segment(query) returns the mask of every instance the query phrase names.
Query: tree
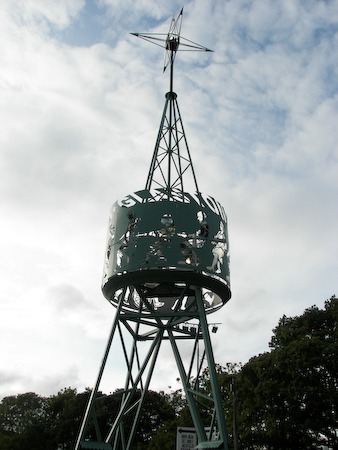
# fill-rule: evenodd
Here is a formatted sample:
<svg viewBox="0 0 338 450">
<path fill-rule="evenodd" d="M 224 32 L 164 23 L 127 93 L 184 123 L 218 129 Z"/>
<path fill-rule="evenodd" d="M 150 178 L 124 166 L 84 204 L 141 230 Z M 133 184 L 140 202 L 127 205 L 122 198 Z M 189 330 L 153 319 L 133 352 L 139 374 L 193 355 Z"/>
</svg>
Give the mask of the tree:
<svg viewBox="0 0 338 450">
<path fill-rule="evenodd" d="M 140 450 L 142 449 L 159 448 L 165 449 L 167 447 L 151 447 L 150 444 L 160 428 L 174 420 L 175 416 L 175 411 L 168 401 L 168 397 L 162 392 L 148 391 L 145 399 L 139 424 L 135 438 L 135 449 Z"/>
<path fill-rule="evenodd" d="M 274 330 L 270 345 L 271 351 L 252 358 L 242 369 L 237 379 L 239 404 L 239 423 L 243 448 L 249 449 L 260 448 L 275 449 L 303 449 L 320 448 L 324 445 L 330 448 L 338 448 L 337 424 L 338 384 L 338 303 L 336 297 L 326 301 L 324 310 L 320 310 L 315 306 L 305 310 L 304 314 L 298 317 L 290 318 L 283 316 Z"/>
<path fill-rule="evenodd" d="M 41 397 L 34 393 L 27 393 L 4 398 L 0 404 L 0 450 L 43 450 L 47 448 L 53 450 L 59 449 L 70 450 L 74 449 L 81 422 L 90 393 L 90 389 L 78 394 L 76 389 L 66 388 L 47 398 Z M 133 446 L 137 450 L 148 449 L 151 440 L 161 425 L 175 419 L 175 411 L 164 392 L 147 391 Z M 115 418 L 119 408 L 120 397 L 118 389 L 113 395 L 99 393 L 98 397 L 97 418 L 100 428 L 104 433 L 109 431 L 111 421 Z M 124 425 L 126 430 L 130 429 L 132 425 L 131 419 L 127 415 Z M 90 437 L 95 435 L 94 426 L 88 430 Z"/>
<path fill-rule="evenodd" d="M 48 398 L 48 410 L 49 432 L 52 438 L 52 448 L 72 449 L 74 448 L 82 417 L 91 391 L 87 389 L 82 393 L 77 393 L 77 389 L 65 388 L 56 394 Z"/>
<path fill-rule="evenodd" d="M 180 427 L 193 426 L 193 422 L 190 413 L 186 400 L 183 395 L 182 389 L 181 388 L 168 394 L 161 393 L 164 395 L 166 404 L 171 408 L 172 414 L 168 414 L 166 418 L 162 418 L 160 425 L 152 437 L 146 450 L 175 450 L 176 446 L 176 440 L 177 428 Z"/>
<path fill-rule="evenodd" d="M 27 393 L 14 396 L 10 396 L 3 399 L 0 406 L 0 448 L 3 450 L 26 450 L 34 448 L 34 450 L 44 450 L 49 443 L 48 424 L 48 403 L 44 397 L 41 397 L 34 393 Z"/>
</svg>

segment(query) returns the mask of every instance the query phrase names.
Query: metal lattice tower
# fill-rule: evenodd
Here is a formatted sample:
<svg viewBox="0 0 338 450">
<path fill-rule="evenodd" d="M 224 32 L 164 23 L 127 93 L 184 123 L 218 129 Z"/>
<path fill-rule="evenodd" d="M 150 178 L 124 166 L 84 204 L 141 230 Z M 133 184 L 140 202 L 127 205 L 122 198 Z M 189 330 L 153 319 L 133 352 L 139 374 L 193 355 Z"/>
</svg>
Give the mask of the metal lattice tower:
<svg viewBox="0 0 338 450">
<path fill-rule="evenodd" d="M 207 315 L 221 308 L 231 298 L 229 270 L 227 220 L 223 207 L 213 197 L 203 195 L 199 190 L 177 101 L 177 96 L 173 89 L 173 72 L 176 53 L 180 50 L 196 51 L 211 51 L 180 36 L 183 10 L 172 20 L 168 34 L 132 34 L 165 48 L 164 70 L 170 68 L 170 89 L 167 95 L 145 189 L 132 193 L 114 203 L 109 218 L 107 245 L 102 287 L 104 296 L 117 309 L 96 383 L 89 400 L 76 445 L 76 449 L 131 450 L 142 414 L 142 409 L 162 345 L 170 345 L 196 432 L 199 449 L 210 448 L 228 449 L 224 412 L 217 378 Z M 113 393 L 110 397 L 112 407 L 110 423 L 102 423 L 100 413 L 100 387 L 110 361 L 112 345 L 116 342 L 121 351 L 121 361 L 125 362 L 126 378 L 124 388 Z M 210 376 L 210 396 L 199 390 L 198 381 L 205 359 L 207 363 Z M 186 190 L 187 179 L 193 187 L 192 193 Z M 190 356 L 186 358 L 188 344 Z"/>
<path fill-rule="evenodd" d="M 152 33 L 132 33 L 132 34 L 162 47 L 165 49 L 164 72 L 169 66 L 170 74 L 170 90 L 166 95 L 166 99 L 155 147 L 147 179 L 146 189 L 151 190 L 152 188 L 159 189 L 164 197 L 171 198 L 171 192 L 180 195 L 185 191 L 184 186 L 184 182 L 190 176 L 193 181 L 193 187 L 196 192 L 200 192 L 199 191 L 190 153 L 177 100 L 177 95 L 173 90 L 173 81 L 174 63 L 177 51 L 197 51 L 210 52 L 211 50 L 186 39 L 181 37 L 181 29 L 183 13 L 183 7 L 177 18 L 173 17 L 168 34 Z"/>
</svg>

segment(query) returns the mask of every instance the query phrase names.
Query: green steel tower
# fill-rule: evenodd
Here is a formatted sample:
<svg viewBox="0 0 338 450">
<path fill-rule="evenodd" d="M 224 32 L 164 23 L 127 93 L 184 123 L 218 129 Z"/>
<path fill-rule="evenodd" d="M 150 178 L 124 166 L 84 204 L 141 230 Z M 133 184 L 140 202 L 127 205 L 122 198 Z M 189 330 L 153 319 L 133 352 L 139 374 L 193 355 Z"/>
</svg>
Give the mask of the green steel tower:
<svg viewBox="0 0 338 450">
<path fill-rule="evenodd" d="M 173 83 L 174 60 L 178 50 L 196 51 L 211 51 L 181 36 L 182 11 L 172 20 L 168 34 L 132 34 L 166 48 L 164 70 L 170 69 L 170 89 L 165 96 L 165 104 L 145 188 L 130 194 L 114 203 L 110 212 L 102 288 L 104 296 L 117 309 L 96 382 L 85 412 L 75 449 L 129 450 L 133 448 L 133 441 L 142 412 L 142 408 L 162 345 L 170 345 L 197 436 L 197 449 L 215 448 L 228 450 L 227 435 L 223 408 L 216 372 L 207 316 L 220 308 L 231 298 L 229 268 L 229 243 L 227 229 L 227 217 L 223 207 L 214 197 L 202 194 L 198 187 Z M 99 390 L 110 355 L 113 342 L 121 347 L 127 377 L 124 388 L 111 394 L 111 401 L 119 405 L 109 424 L 102 425 L 99 420 L 100 400 Z M 198 389 L 198 381 L 205 359 L 209 368 L 211 392 L 207 396 Z M 209 424 L 202 419 L 201 410 L 208 411 Z M 186 359 L 187 345 L 190 353 Z"/>
</svg>

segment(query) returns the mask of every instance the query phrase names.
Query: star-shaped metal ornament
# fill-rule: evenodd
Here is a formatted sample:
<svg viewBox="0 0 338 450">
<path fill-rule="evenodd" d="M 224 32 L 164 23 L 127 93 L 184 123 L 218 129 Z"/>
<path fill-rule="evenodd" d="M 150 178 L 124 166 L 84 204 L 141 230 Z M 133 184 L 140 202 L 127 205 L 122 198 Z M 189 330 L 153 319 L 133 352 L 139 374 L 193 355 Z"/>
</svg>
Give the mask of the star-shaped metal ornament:
<svg viewBox="0 0 338 450">
<path fill-rule="evenodd" d="M 163 71 L 165 71 L 170 64 L 172 70 L 177 51 L 195 51 L 212 52 L 213 50 L 209 49 L 181 36 L 181 30 L 183 15 L 183 6 L 180 13 L 172 18 L 168 33 L 130 33 L 133 35 L 141 38 L 165 49 L 166 50 Z"/>
</svg>

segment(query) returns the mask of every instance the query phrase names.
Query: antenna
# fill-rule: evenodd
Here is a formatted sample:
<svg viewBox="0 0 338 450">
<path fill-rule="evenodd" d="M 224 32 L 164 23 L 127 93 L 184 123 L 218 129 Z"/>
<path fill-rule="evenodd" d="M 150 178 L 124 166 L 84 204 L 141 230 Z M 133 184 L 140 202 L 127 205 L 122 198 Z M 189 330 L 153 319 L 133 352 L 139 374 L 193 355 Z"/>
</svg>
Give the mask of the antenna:
<svg viewBox="0 0 338 450">
<path fill-rule="evenodd" d="M 173 73 L 175 57 L 178 51 L 197 51 L 210 52 L 211 50 L 185 38 L 181 37 L 181 31 L 183 15 L 183 7 L 175 19 L 175 15 L 171 21 L 168 33 L 130 33 L 165 49 L 164 72 L 169 65 L 170 71 L 170 90 L 166 95 L 166 100 L 158 134 L 145 188 L 149 190 L 153 188 L 157 189 L 158 194 L 158 198 L 164 198 L 171 199 L 173 194 L 184 199 L 185 186 L 189 172 L 192 177 L 195 192 L 200 195 L 189 149 L 177 100 L 177 95 L 173 90 Z"/>
<path fill-rule="evenodd" d="M 165 49 L 165 56 L 163 72 L 165 72 L 168 66 L 170 66 L 170 92 L 173 92 L 173 70 L 176 54 L 180 47 L 180 51 L 195 51 L 212 52 L 214 51 L 180 36 L 183 16 L 183 6 L 177 17 L 173 16 L 169 29 L 168 34 L 158 33 L 130 33 L 133 35 L 159 46 Z"/>
</svg>

